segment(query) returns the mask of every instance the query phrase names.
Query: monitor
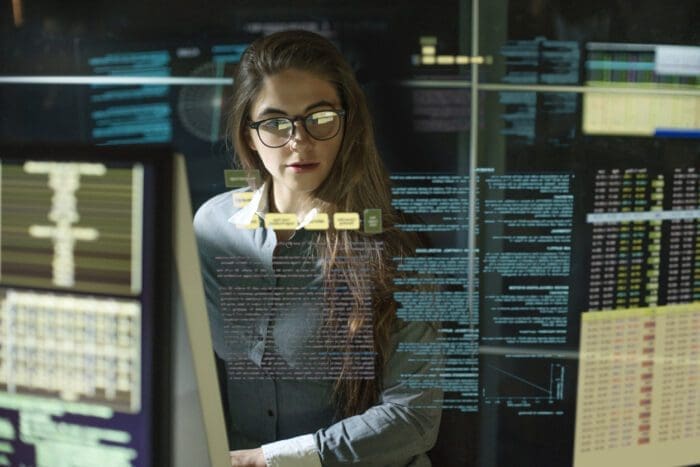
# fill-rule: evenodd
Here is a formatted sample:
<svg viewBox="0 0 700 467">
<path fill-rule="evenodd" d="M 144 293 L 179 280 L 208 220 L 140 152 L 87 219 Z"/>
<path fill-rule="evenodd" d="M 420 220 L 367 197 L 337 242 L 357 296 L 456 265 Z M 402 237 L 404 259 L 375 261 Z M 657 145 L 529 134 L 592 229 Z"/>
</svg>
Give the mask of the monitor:
<svg viewBox="0 0 700 467">
<path fill-rule="evenodd" d="M 203 334 L 207 347 L 208 329 L 192 330 L 198 318 L 186 314 L 197 307 L 197 282 L 191 282 L 186 293 L 179 285 L 174 249 L 186 256 L 188 239 L 193 242 L 190 222 L 176 227 L 173 222 L 180 219 L 190 206 L 172 193 L 188 191 L 182 163 L 166 147 L 94 147 L 4 146 L 0 152 L 0 352 L 0 465 L 183 465 L 174 454 L 185 415 L 209 430 L 213 425 L 204 418 L 199 391 L 206 386 L 215 392 L 204 397 L 217 401 L 216 379 L 211 352 L 198 355 L 191 339 Z M 227 461 L 225 443 L 215 458 Z M 205 431 L 204 454 L 210 454 Z M 225 436 L 221 417 L 221 438 Z M 209 376 L 213 384 L 201 380 Z"/>
</svg>

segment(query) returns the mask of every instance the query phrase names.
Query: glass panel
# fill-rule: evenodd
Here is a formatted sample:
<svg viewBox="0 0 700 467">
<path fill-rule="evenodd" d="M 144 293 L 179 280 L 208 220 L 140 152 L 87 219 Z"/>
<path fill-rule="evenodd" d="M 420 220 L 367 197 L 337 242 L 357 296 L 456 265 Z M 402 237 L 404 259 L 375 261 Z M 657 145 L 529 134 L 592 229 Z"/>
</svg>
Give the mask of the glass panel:
<svg viewBox="0 0 700 467">
<path fill-rule="evenodd" d="M 464 153 L 464 136 L 469 127 L 464 90 L 415 83 L 414 81 L 465 80 L 465 67 L 456 65 L 470 48 L 469 2 L 455 0 L 395 2 L 303 2 L 290 6 L 289 2 L 267 1 L 264 9 L 248 1 L 209 3 L 207 15 L 189 5 L 164 9 L 150 5 L 129 5 L 117 2 L 100 4 L 98 21 L 69 8 L 58 8 L 51 2 L 18 1 L 5 3 L 2 27 L 4 76 L 92 76 L 100 79 L 72 84 L 0 84 L 3 107 L 14 109 L 12 119 L 5 111 L 0 119 L 0 136 L 3 140 L 119 144 L 169 143 L 187 157 L 194 209 L 210 196 L 225 189 L 223 171 L 230 166 L 230 156 L 224 138 L 232 72 L 244 48 L 255 38 L 282 29 L 308 29 L 322 34 L 336 43 L 353 67 L 369 99 L 375 121 L 377 143 L 388 166 L 397 170 L 423 170 L 434 167 L 431 161 L 448 170 Z M 422 64 L 422 43 L 432 43 L 433 65 Z M 199 35 L 181 33 L 186 31 L 207 31 Z M 21 20 L 13 15 L 21 5 Z"/>
<path fill-rule="evenodd" d="M 534 465 L 584 465 L 605 464 L 668 465 L 698 462 L 690 447 L 698 441 L 698 432 L 686 429 L 684 420 L 674 418 L 673 408 L 692 398 L 687 374 L 671 374 L 663 364 L 652 377 L 650 368 L 662 360 L 680 365 L 679 355 L 692 350 L 694 344 L 685 340 L 683 350 L 669 344 L 681 320 L 690 327 L 698 312 L 692 279 L 681 279 L 696 270 L 695 257 L 699 246 L 682 240 L 683 232 L 695 239 L 698 207 L 697 169 L 700 165 L 699 121 L 695 117 L 700 106 L 698 31 L 690 18 L 698 18 L 697 2 L 675 2 L 673 7 L 652 2 L 576 3 L 563 1 L 483 2 L 481 9 L 480 49 L 494 64 L 482 68 L 483 120 L 478 133 L 480 189 L 481 310 L 479 465 L 513 465 L 526 458 Z M 675 434 L 679 449 L 671 453 L 663 444 Z M 658 389 L 672 385 L 682 388 L 675 396 Z"/>
</svg>

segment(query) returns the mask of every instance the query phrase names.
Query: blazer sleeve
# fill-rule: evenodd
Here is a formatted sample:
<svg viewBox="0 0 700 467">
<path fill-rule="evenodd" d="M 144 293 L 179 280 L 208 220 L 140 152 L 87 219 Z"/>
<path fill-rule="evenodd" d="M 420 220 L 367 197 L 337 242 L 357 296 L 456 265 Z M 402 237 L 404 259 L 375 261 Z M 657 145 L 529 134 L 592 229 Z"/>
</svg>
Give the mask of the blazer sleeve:
<svg viewBox="0 0 700 467">
<path fill-rule="evenodd" d="M 443 394 L 438 377 L 442 361 L 441 353 L 437 350 L 436 339 L 437 331 L 432 325 L 424 322 L 408 322 L 392 336 L 392 352 L 385 368 L 384 389 L 380 396 L 379 403 L 362 414 L 343 419 L 328 427 L 317 431 L 314 436 L 322 463 L 326 466 L 346 465 L 352 463 L 368 466 L 405 465 L 411 464 L 432 448 L 436 441 L 441 418 L 441 405 Z"/>
</svg>

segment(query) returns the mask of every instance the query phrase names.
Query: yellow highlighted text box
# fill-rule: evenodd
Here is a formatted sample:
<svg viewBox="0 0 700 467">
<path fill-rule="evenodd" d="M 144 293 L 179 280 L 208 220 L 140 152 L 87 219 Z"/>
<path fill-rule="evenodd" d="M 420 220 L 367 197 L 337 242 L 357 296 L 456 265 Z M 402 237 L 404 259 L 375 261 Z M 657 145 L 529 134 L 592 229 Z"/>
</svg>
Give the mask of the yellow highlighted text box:
<svg viewBox="0 0 700 467">
<path fill-rule="evenodd" d="M 253 196 L 253 192 L 234 192 L 232 194 L 233 204 L 235 208 L 241 208 L 247 205 L 251 200 Z"/>
<path fill-rule="evenodd" d="M 236 227 L 240 229 L 250 229 L 250 230 L 259 228 L 260 226 L 260 221 L 259 217 L 255 214 L 249 224 L 236 224 Z"/>
<path fill-rule="evenodd" d="M 266 227 L 271 228 L 277 230 L 295 230 L 298 226 L 298 222 L 297 215 L 292 213 L 268 213 L 265 217 L 265 221 Z"/>
<path fill-rule="evenodd" d="M 324 213 L 319 213 L 304 227 L 308 230 L 327 230 L 329 227 L 329 218 L 328 214 Z"/>
<path fill-rule="evenodd" d="M 359 213 L 334 213 L 333 218 L 334 228 L 338 230 L 359 230 L 360 226 L 360 220 Z"/>
</svg>

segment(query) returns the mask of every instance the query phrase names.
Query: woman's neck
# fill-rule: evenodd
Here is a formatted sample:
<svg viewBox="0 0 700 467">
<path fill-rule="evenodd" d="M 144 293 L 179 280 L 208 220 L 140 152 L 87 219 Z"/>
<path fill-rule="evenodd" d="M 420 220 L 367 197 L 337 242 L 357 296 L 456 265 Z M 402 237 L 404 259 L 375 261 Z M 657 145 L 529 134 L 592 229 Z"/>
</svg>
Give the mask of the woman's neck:
<svg viewBox="0 0 700 467">
<path fill-rule="evenodd" d="M 310 197 L 304 196 L 290 191 L 283 188 L 280 190 L 274 183 L 269 191 L 268 207 L 270 212 L 289 213 L 293 213 L 297 215 L 297 219 L 301 219 L 305 216 L 309 209 L 310 201 Z M 277 241 L 281 243 L 289 241 L 294 235 L 295 230 L 276 230 Z"/>
<path fill-rule="evenodd" d="M 297 215 L 299 219 L 302 219 L 312 207 L 311 196 L 304 193 L 292 192 L 283 187 L 279 187 L 273 183 L 272 188 L 269 192 L 269 207 L 271 212 L 288 213 L 292 213 Z"/>
</svg>

